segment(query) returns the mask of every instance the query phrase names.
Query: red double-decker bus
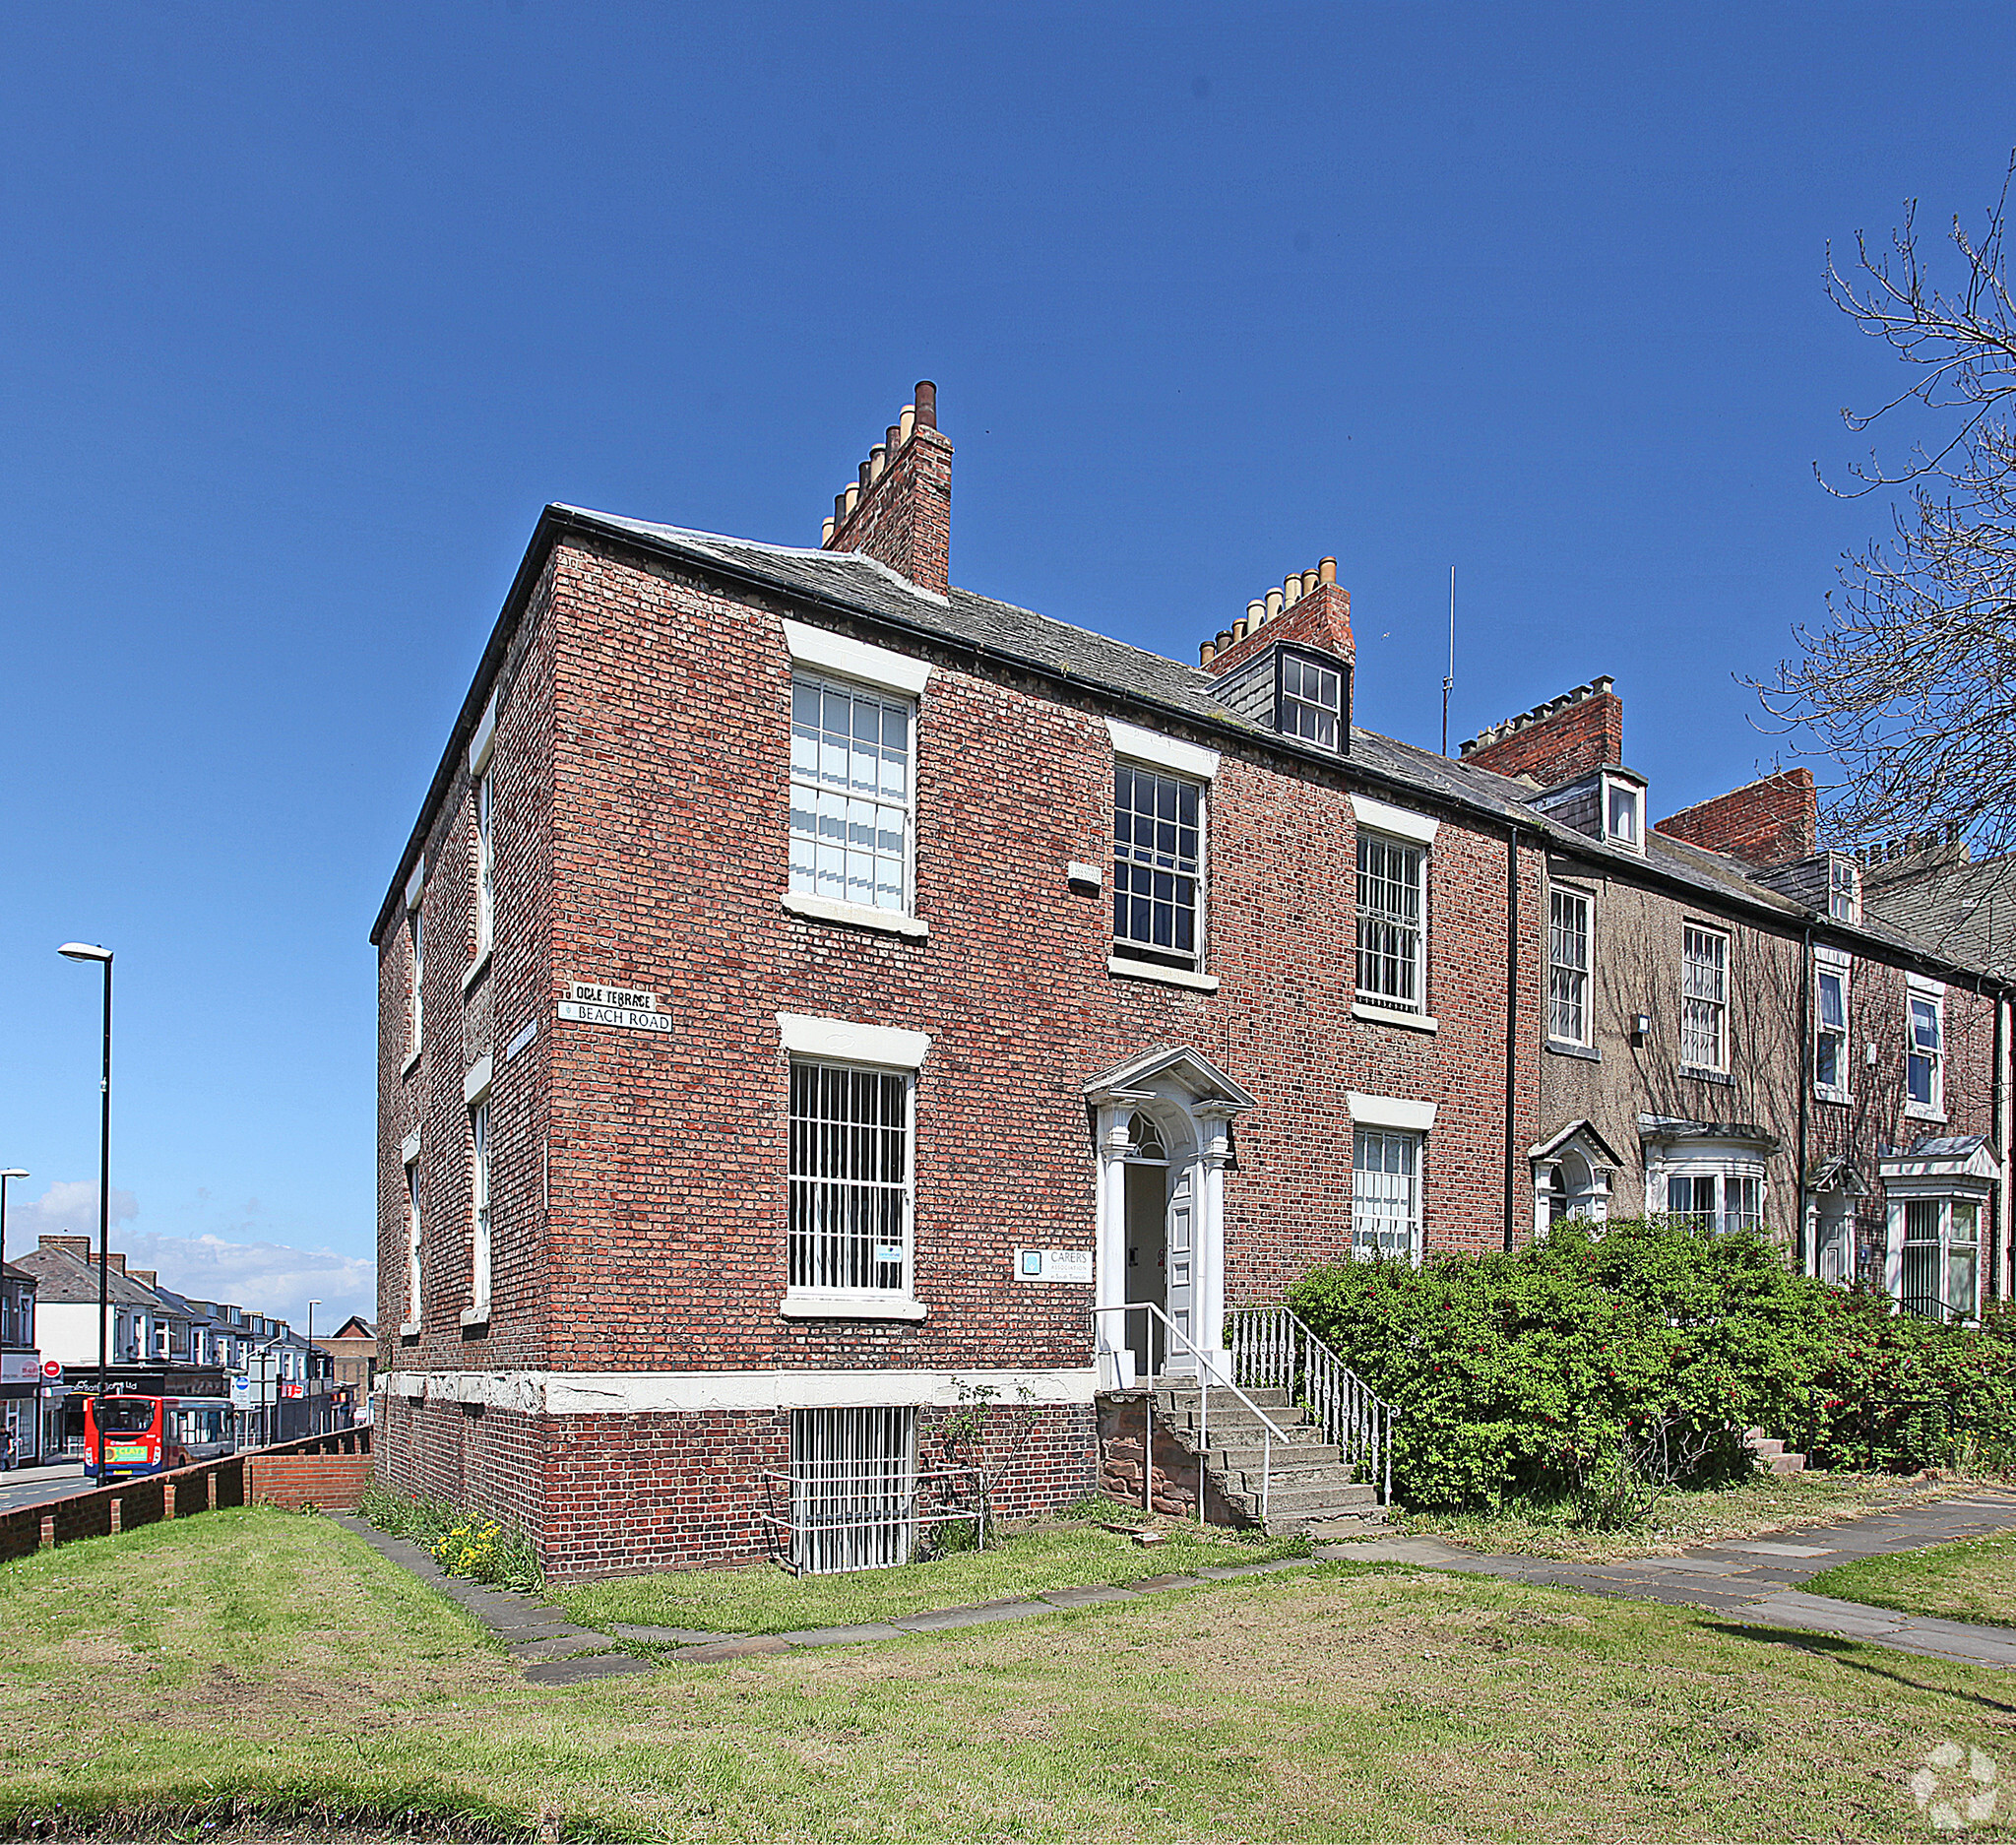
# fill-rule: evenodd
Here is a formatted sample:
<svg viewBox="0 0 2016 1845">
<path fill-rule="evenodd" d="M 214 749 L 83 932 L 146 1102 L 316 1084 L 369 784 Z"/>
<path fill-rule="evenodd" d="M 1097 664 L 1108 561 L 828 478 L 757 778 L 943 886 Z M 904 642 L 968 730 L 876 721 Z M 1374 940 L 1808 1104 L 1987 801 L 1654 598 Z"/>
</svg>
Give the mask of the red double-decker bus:
<svg viewBox="0 0 2016 1845">
<path fill-rule="evenodd" d="M 227 1399 L 94 1394 L 86 1398 L 85 1475 L 103 1483 L 187 1465 L 235 1451 L 231 1406 Z"/>
</svg>

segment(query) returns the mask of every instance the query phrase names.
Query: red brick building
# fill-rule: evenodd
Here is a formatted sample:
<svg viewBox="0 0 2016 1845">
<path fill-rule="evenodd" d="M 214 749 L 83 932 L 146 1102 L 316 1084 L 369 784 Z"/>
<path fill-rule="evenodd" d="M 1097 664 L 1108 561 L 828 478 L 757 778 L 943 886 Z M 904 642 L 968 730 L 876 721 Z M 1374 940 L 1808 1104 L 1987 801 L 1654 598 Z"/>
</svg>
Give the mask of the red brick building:
<svg viewBox="0 0 2016 1845">
<path fill-rule="evenodd" d="M 1889 973 L 1943 982 L 1945 1127 L 1984 1133 L 2004 1006 L 1957 989 L 1962 971 L 1856 919 L 1828 919 L 1740 858 L 1646 831 L 1643 781 L 1621 767 L 1621 709 L 1606 683 L 1452 760 L 1353 727 L 1350 603 L 1329 559 L 1273 590 L 1184 666 L 950 585 L 951 449 L 924 385 L 841 497 L 819 549 L 767 545 L 554 505 L 539 520 L 373 929 L 380 965 L 380 1469 L 522 1522 L 560 1572 L 744 1560 L 766 1551 L 761 1511 L 808 1471 L 935 1456 L 946 1417 L 982 1394 L 1035 1412 L 1034 1433 L 999 1487 L 1011 1513 L 1074 1498 L 1093 1482 L 1100 1393 L 1222 1351 L 1228 1312 L 1351 1250 L 1493 1249 L 1566 1209 L 1642 1203 L 1646 1174 L 1695 1170 L 1681 1130 L 1745 1124 L 1702 1101 L 1666 1114 L 1614 1027 L 1639 1008 L 1603 971 L 1604 925 L 1585 917 L 1583 1045 L 1563 1041 L 1555 887 L 1614 891 L 1642 951 L 1700 985 L 1687 915 L 1729 942 L 1843 942 Z M 1754 1195 L 1736 1178 L 1700 1208 L 1798 1225 L 1804 1167 L 1759 1119 Z M 1805 1086 L 1795 971 L 1789 1061 L 1700 1090 L 1732 1101 Z M 1647 1042 L 1700 1011 L 1648 996 Z"/>
</svg>

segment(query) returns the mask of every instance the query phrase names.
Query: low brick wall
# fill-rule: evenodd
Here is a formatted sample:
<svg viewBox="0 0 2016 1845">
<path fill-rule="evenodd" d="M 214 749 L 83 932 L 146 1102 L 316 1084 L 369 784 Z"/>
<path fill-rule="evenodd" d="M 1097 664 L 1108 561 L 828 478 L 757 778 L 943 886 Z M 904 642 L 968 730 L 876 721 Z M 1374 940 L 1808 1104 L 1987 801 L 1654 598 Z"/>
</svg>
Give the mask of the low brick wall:
<svg viewBox="0 0 2016 1845">
<path fill-rule="evenodd" d="M 291 1453 L 259 1452 L 246 1457 L 246 1497 L 252 1503 L 269 1503 L 288 1510 L 309 1506 L 328 1511 L 353 1511 L 372 1477 L 372 1458 L 368 1454 Z"/>
</svg>

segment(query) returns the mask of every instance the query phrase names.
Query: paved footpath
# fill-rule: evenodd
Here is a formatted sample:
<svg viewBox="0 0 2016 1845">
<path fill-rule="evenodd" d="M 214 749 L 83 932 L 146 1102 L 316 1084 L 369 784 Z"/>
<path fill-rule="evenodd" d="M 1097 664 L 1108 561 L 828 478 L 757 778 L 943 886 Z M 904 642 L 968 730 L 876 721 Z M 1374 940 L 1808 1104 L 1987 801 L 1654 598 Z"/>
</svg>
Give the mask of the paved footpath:
<svg viewBox="0 0 2016 1845">
<path fill-rule="evenodd" d="M 1599 1564 L 1480 1554 L 1432 1540 L 1390 1537 L 1317 1546 L 1318 1559 L 1408 1564 L 1714 1610 L 1745 1624 L 1812 1630 L 1981 1665 L 2016 1669 L 2016 1630 L 1920 1618 L 1800 1592 L 1796 1585 L 1821 1570 L 1858 1558 L 2016 1529 L 2016 1494 L 1979 1492 L 1831 1524 L 1699 1548 L 1679 1555 Z M 336 1521 L 462 1606 L 503 1645 L 530 1681 L 558 1685 L 657 1669 L 657 1662 L 620 1650 L 627 1643 L 667 1650 L 675 1661 L 700 1664 L 1035 1618 L 1081 1606 L 1135 1600 L 1170 1589 L 1310 1567 L 1302 1559 L 1153 1576 L 1121 1586 L 1100 1584 L 871 1622 L 761 1635 L 740 1635 L 625 1623 L 591 1629 L 527 1594 L 490 1588 L 443 1573 L 423 1546 L 381 1532 L 354 1515 Z"/>
<path fill-rule="evenodd" d="M 1852 1519 L 1699 1547 L 1677 1555 L 1600 1563 L 1481 1554 L 1432 1540 L 1395 1537 L 1317 1546 L 1316 1556 L 1334 1560 L 1406 1563 L 1716 1611 L 1740 1623 L 1816 1631 L 1980 1665 L 2016 1669 L 2016 1629 L 1919 1617 L 1804 1592 L 1797 1586 L 1821 1571 L 1858 1559 L 2016 1529 L 2016 1494 L 1982 1490 Z"/>
</svg>

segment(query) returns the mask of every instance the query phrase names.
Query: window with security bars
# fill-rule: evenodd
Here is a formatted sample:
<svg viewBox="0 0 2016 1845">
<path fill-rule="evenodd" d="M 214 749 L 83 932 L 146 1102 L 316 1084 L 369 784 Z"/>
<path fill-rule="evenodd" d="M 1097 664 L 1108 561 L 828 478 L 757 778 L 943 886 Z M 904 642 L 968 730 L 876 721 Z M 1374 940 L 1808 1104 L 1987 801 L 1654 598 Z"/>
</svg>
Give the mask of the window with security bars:
<svg viewBox="0 0 2016 1845">
<path fill-rule="evenodd" d="M 408 1321 L 415 1326 L 421 1321 L 421 1268 L 422 1201 L 420 1168 L 417 1160 L 408 1163 L 405 1169 L 407 1191 L 407 1239 Z"/>
<path fill-rule="evenodd" d="M 1548 1036 L 1555 1041 L 1580 1046 L 1589 1045 L 1589 994 L 1592 898 L 1585 894 L 1555 888 L 1549 896 Z"/>
<path fill-rule="evenodd" d="M 1683 933 L 1683 981 L 1680 1059 L 1683 1067 L 1721 1073 L 1728 1069 L 1728 935 L 1687 925 Z"/>
<path fill-rule="evenodd" d="M 907 914 L 910 908 L 910 859 L 914 807 L 913 737 L 914 708 L 910 702 L 799 672 L 793 676 L 790 779 L 789 890 L 837 901 Z"/>
<path fill-rule="evenodd" d="M 491 1190 L 492 1161 L 491 1106 L 487 1094 L 471 1109 L 472 1164 L 472 1308 L 480 1311 L 489 1308 L 491 1292 L 492 1221 Z"/>
<path fill-rule="evenodd" d="M 1422 849 L 1359 829 L 1356 844 L 1356 920 L 1357 994 L 1394 1010 L 1424 1011 L 1422 966 L 1425 856 Z"/>
<path fill-rule="evenodd" d="M 1343 716 L 1343 674 L 1338 668 L 1287 650 L 1280 655 L 1277 728 L 1282 733 L 1302 738 L 1324 749 L 1337 750 L 1339 745 Z"/>
<path fill-rule="evenodd" d="M 494 898 L 495 876 L 493 777 L 487 770 L 477 778 L 473 792 L 475 830 L 475 952 L 478 959 L 492 948 L 494 929 Z"/>
<path fill-rule="evenodd" d="M 1197 972 L 1201 961 L 1200 914 L 1203 791 L 1196 783 L 1122 764 L 1115 768 L 1113 919 L 1115 955 Z"/>
<path fill-rule="evenodd" d="M 1358 1258 L 1418 1259 L 1420 1247 L 1420 1135 L 1360 1127 L 1354 1132 L 1353 1250 Z"/>
<path fill-rule="evenodd" d="M 892 1566 L 908 1561 L 915 1535 L 917 1487 L 914 1411 L 909 1408 L 802 1409 L 790 1413 L 790 1565 L 805 1574 Z"/>
<path fill-rule="evenodd" d="M 908 1291 L 910 1270 L 912 1078 L 907 1074 L 794 1060 L 790 1070 L 788 1178 L 788 1285 L 793 1289 L 903 1294 Z"/>
</svg>

